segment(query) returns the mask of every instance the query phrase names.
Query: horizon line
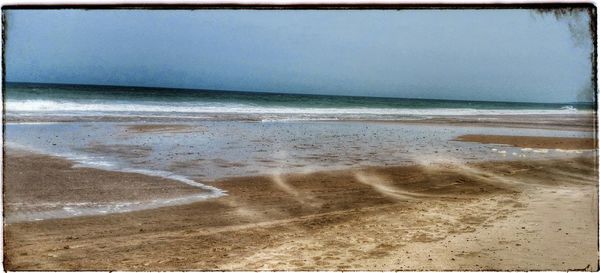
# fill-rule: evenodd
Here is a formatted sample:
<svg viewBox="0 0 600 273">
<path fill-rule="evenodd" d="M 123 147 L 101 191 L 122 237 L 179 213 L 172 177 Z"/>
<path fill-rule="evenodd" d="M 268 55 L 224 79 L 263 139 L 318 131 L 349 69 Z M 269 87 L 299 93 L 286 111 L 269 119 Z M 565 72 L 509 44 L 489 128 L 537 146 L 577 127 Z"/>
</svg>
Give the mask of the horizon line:
<svg viewBox="0 0 600 273">
<path fill-rule="evenodd" d="M 516 101 L 479 100 L 446 99 L 424 98 L 391 97 L 377 96 L 344 95 L 319 94 L 317 93 L 302 93 L 274 91 L 247 91 L 241 90 L 219 89 L 193 88 L 170 87 L 158 86 L 121 85 L 116 85 L 80 83 L 62 83 L 40 82 L 32 82 L 10 81 L 4 80 L 2 83 L 3 86 L 2 91 L 4 96 L 4 87 L 8 84 L 20 84 L 25 85 L 27 84 L 36 85 L 77 86 L 102 87 L 121 88 L 146 89 L 160 89 L 198 92 L 202 91 L 207 92 L 222 92 L 245 93 L 270 94 L 279 94 L 301 96 L 305 95 L 312 96 L 346 97 L 363 98 L 395 99 L 414 100 L 446 101 L 469 102 L 504 103 L 542 104 L 595 104 L 595 101 L 582 101 L 560 102 L 538 102 Z"/>
</svg>

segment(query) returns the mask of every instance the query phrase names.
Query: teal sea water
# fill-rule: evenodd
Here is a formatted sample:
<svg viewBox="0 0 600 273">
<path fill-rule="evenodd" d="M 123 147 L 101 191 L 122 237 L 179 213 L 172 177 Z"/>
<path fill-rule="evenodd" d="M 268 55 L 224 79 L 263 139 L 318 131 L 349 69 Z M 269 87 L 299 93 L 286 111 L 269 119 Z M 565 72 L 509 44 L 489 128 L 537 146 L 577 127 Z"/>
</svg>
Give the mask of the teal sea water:
<svg viewBox="0 0 600 273">
<path fill-rule="evenodd" d="M 389 119 L 443 115 L 520 114 L 557 114 L 593 110 L 593 104 L 575 103 L 534 103 L 467 101 L 341 96 L 225 91 L 107 86 L 39 84 L 19 83 L 6 83 L 5 89 L 6 115 L 89 115 L 144 116 L 163 115 L 200 118 L 205 114 L 230 114 L 230 118 L 247 118 L 265 121 L 271 120 L 318 119 L 350 120 L 371 119 Z"/>
</svg>

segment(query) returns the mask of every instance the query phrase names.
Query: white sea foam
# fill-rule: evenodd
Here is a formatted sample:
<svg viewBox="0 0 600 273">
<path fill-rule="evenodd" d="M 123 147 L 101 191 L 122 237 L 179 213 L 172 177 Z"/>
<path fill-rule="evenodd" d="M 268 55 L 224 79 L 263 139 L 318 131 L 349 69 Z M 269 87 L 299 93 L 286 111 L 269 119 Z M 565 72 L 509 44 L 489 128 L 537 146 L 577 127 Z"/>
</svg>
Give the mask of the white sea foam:
<svg viewBox="0 0 600 273">
<path fill-rule="evenodd" d="M 181 114 L 187 113 L 191 114 L 210 113 L 215 114 L 219 113 L 236 114 L 293 114 L 342 116 L 347 115 L 371 115 L 426 116 L 479 115 L 520 115 L 543 114 L 562 114 L 583 112 L 570 106 L 559 109 L 484 109 L 462 108 L 377 108 L 363 107 L 341 108 L 319 108 L 268 106 L 259 106 L 247 104 L 203 102 L 192 102 L 166 103 L 158 102 L 134 103 L 126 101 L 76 101 L 40 99 L 28 100 L 9 100 L 5 101 L 7 114 L 36 113 L 48 113 L 59 114 L 74 113 L 85 114 L 118 113 L 122 115 L 131 115 L 143 112 Z M 321 118 L 319 117 L 309 117 L 306 119 Z"/>
<path fill-rule="evenodd" d="M 7 215 L 5 221 L 9 223 L 28 221 L 36 221 L 48 219 L 65 218 L 113 213 L 121 213 L 135 211 L 158 208 L 167 206 L 182 205 L 204 200 L 215 197 L 208 195 L 197 194 L 193 195 L 188 195 L 174 198 L 150 200 L 146 202 L 116 202 L 100 203 L 64 204 L 54 209 L 43 211 L 35 211 L 11 213 Z"/>
<path fill-rule="evenodd" d="M 137 168 L 117 167 L 120 165 L 113 162 L 104 160 L 94 157 L 85 156 L 69 154 L 58 155 L 79 163 L 73 166 L 76 167 L 87 167 L 110 171 L 115 171 L 127 173 L 136 173 L 145 175 L 165 178 L 173 180 L 195 187 L 209 191 L 209 193 L 203 193 L 202 195 L 209 198 L 214 197 L 219 197 L 225 195 L 225 191 L 211 186 L 196 182 L 190 179 L 185 176 L 166 171 L 141 169 Z"/>
<path fill-rule="evenodd" d="M 578 110 L 574 107 L 570 105 L 568 105 L 566 106 L 561 107 L 561 110 L 576 111 Z"/>
</svg>

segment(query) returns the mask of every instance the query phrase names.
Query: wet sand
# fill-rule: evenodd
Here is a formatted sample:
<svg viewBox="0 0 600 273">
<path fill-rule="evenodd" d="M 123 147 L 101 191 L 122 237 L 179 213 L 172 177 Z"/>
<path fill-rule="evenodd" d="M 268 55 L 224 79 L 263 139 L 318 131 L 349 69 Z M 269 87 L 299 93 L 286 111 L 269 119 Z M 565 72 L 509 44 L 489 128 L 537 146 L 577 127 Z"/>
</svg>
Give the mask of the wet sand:
<svg viewBox="0 0 600 273">
<path fill-rule="evenodd" d="M 456 140 L 460 141 L 475 142 L 487 144 L 505 144 L 517 147 L 526 148 L 557 149 L 569 150 L 592 149 L 596 149 L 596 141 L 592 138 L 580 138 L 560 137 L 518 136 L 496 135 L 463 135 L 456 138 Z"/>
<path fill-rule="evenodd" d="M 390 121 L 395 122 L 413 124 L 448 125 L 463 126 L 492 127 L 521 128 L 535 128 L 553 130 L 594 131 L 597 118 L 593 112 L 588 113 L 566 114 L 560 114 L 554 115 L 550 114 L 540 115 L 482 115 L 460 116 L 432 116 L 431 118 L 418 120 Z"/>
<path fill-rule="evenodd" d="M 491 162 L 465 165 L 450 163 L 423 166 L 377 167 L 299 174 L 230 178 L 210 184 L 228 191 L 228 196 L 192 204 L 125 213 L 17 223 L 5 225 L 5 268 L 9 270 L 458 270 L 597 270 L 597 164 L 594 158 L 579 158 L 555 160 Z M 32 187 L 39 188 L 38 181 L 55 185 L 71 176 L 84 180 L 101 175 L 111 176 L 113 181 L 127 180 L 155 194 L 147 182 L 155 178 L 121 173 L 108 173 L 82 168 L 70 168 L 69 164 L 46 156 L 6 153 L 5 180 L 6 202 L 21 202 L 43 197 L 29 197 Z M 80 195 L 96 195 L 97 188 L 80 187 Z M 159 189 L 170 183 L 161 179 Z"/>
<path fill-rule="evenodd" d="M 140 174 L 115 172 L 89 168 L 73 168 L 73 162 L 65 159 L 51 156 L 35 154 L 19 150 L 7 149 L 5 152 L 7 156 L 4 162 L 4 207 L 5 215 L 25 210 L 31 212 L 47 211 L 66 204 L 128 202 L 145 201 L 159 199 L 165 199 L 189 195 L 199 194 L 205 192 L 201 189 L 168 179 Z"/>
<path fill-rule="evenodd" d="M 526 128 L 533 128 L 555 130 L 594 131 L 596 122 L 596 115 L 592 111 L 579 113 L 515 115 L 472 115 L 440 116 L 433 115 L 426 118 L 400 117 L 390 117 L 390 120 L 384 120 L 380 119 L 372 120 L 367 119 L 343 118 L 339 120 L 336 118 L 334 122 L 347 121 L 354 121 L 384 123 L 435 125 L 470 126 L 485 127 Z M 200 116 L 193 115 L 189 116 L 169 117 L 145 116 L 123 116 L 119 117 L 113 116 L 46 116 L 42 117 L 36 116 L 6 116 L 6 122 L 12 122 L 16 123 L 25 122 L 83 122 L 87 121 L 100 122 L 109 122 L 113 121 L 122 122 L 145 122 L 152 123 L 159 122 L 173 124 L 178 122 L 187 121 L 209 120 L 214 121 L 228 121 L 232 120 L 248 122 L 261 122 L 263 118 L 261 115 L 243 114 L 226 114 L 222 113 L 216 114 L 205 113 Z M 143 125 L 134 125 L 132 130 L 137 131 L 136 126 L 141 126 L 139 131 L 144 131 L 153 130 L 152 125 L 141 124 Z M 331 121 L 320 121 L 323 122 L 333 122 Z"/>
<path fill-rule="evenodd" d="M 200 128 L 197 126 L 192 126 L 177 124 L 138 124 L 132 125 L 125 126 L 125 131 L 133 133 L 179 133 L 196 132 L 200 132 L 205 131 L 205 128 Z"/>
</svg>

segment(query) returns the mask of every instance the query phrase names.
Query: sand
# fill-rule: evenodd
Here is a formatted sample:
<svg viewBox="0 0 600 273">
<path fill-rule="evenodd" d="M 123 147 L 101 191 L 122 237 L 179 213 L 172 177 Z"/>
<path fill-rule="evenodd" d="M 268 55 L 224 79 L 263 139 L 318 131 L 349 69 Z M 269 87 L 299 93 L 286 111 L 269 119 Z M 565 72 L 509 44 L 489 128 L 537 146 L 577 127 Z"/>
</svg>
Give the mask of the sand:
<svg viewBox="0 0 600 273">
<path fill-rule="evenodd" d="M 62 158 L 36 154 L 17 150 L 8 149 L 6 152 L 9 156 L 4 162 L 5 173 L 4 178 L 4 205 L 5 215 L 21 211 L 36 212 L 49 211 L 66 204 L 130 202 L 164 199 L 203 193 L 206 191 L 173 180 L 133 173 L 122 173 L 89 168 L 73 168 L 73 162 Z"/>
<path fill-rule="evenodd" d="M 596 122 L 596 117 L 594 112 L 587 112 L 557 114 L 525 115 L 496 115 L 492 114 L 486 115 L 442 116 L 434 116 L 424 119 L 393 119 L 388 121 L 380 120 L 364 120 L 349 118 L 343 120 L 345 121 L 379 122 L 405 124 L 434 125 L 470 126 L 487 127 L 526 128 L 551 129 L 581 131 L 594 131 Z M 84 122 L 88 121 L 97 122 L 111 121 L 134 122 L 146 122 L 150 124 L 144 124 L 134 125 L 131 130 L 135 131 L 146 132 L 155 130 L 152 125 L 157 122 L 174 124 L 178 122 L 187 121 L 209 120 L 213 121 L 224 120 L 232 120 L 250 122 L 260 122 L 264 118 L 260 115 L 242 114 L 225 114 L 223 113 L 213 114 L 206 113 L 201 116 L 175 117 L 146 117 L 132 116 L 128 117 L 104 116 L 47 116 L 43 117 L 35 116 L 6 116 L 6 122 L 38 122 L 42 121 L 51 122 Z M 180 130 L 187 130 L 184 128 L 177 128 Z"/>
<path fill-rule="evenodd" d="M 136 133 L 176 133 L 201 132 L 205 130 L 205 129 L 197 126 L 193 126 L 178 124 L 137 124 L 133 125 L 129 125 L 125 126 L 125 132 Z"/>
<path fill-rule="evenodd" d="M 571 150 L 590 149 L 596 149 L 596 141 L 592 138 L 555 137 L 521 136 L 495 135 L 463 135 L 456 138 L 455 140 L 488 144 L 505 144 L 517 147 L 528 148 L 555 149 Z"/>
<path fill-rule="evenodd" d="M 554 130 L 589 131 L 594 131 L 596 123 L 596 115 L 592 112 L 582 113 L 566 114 L 520 115 L 482 115 L 450 116 L 433 116 L 427 119 L 390 121 L 390 122 L 407 123 L 409 124 L 438 125 L 473 126 L 482 127 L 495 127 L 518 128 L 532 128 Z"/>
<path fill-rule="evenodd" d="M 228 191 L 228 196 L 192 204 L 126 213 L 17 223 L 5 225 L 5 268 L 11 270 L 460 270 L 598 270 L 597 199 L 597 175 L 595 158 L 580 158 L 558 160 L 491 162 L 465 165 L 444 163 L 425 166 L 382 167 L 271 176 L 240 177 L 217 181 L 210 184 Z M 18 186 L 19 181 L 42 181 L 52 184 L 73 177 L 84 179 L 93 175 L 96 182 L 127 179 L 144 190 L 150 177 L 118 173 L 109 173 L 81 168 L 71 169 L 69 164 L 47 156 L 6 153 L 5 184 L 8 204 L 32 199 L 26 194 L 35 183 Z M 81 188 L 79 195 L 97 191 L 91 186 Z M 165 186 L 169 181 L 155 181 Z"/>
</svg>

